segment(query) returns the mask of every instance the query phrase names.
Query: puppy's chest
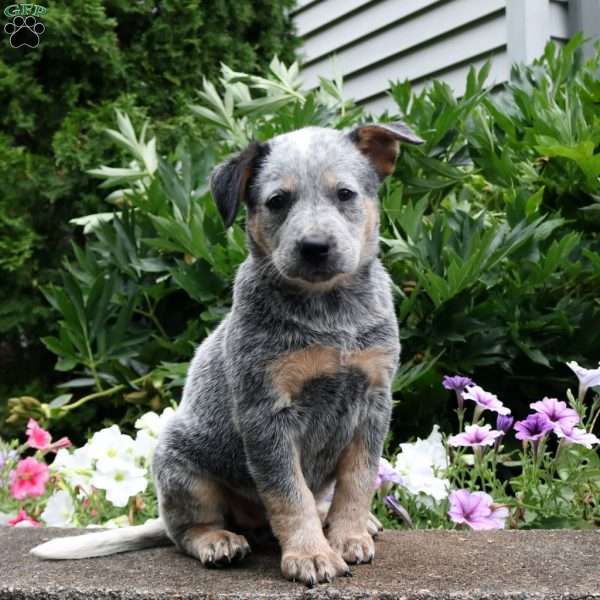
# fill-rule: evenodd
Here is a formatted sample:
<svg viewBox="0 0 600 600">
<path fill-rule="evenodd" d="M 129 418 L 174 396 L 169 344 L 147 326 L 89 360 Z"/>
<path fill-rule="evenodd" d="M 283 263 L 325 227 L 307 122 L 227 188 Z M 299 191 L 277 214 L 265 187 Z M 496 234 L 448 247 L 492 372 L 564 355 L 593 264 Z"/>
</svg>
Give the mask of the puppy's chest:
<svg viewBox="0 0 600 600">
<path fill-rule="evenodd" d="M 277 393 L 276 410 L 294 406 L 307 408 L 318 405 L 331 406 L 344 401 L 348 404 L 364 397 L 369 388 L 385 387 L 389 384 L 395 368 L 397 357 L 391 348 L 382 344 L 359 345 L 355 344 L 338 345 L 323 343 L 313 343 L 301 348 L 282 354 L 271 362 L 268 375 Z"/>
</svg>

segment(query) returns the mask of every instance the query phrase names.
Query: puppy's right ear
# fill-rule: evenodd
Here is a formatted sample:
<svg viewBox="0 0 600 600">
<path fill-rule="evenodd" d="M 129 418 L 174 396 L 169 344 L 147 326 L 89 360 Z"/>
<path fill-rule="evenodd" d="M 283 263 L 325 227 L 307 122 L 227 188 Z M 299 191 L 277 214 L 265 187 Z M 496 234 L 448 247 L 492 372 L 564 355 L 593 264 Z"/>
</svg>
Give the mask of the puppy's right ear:
<svg viewBox="0 0 600 600">
<path fill-rule="evenodd" d="M 241 152 L 215 168 L 210 176 L 210 186 L 213 197 L 226 228 L 233 224 L 241 203 L 247 201 L 250 183 L 258 162 L 258 159 L 266 154 L 266 145 L 254 142 Z"/>
<path fill-rule="evenodd" d="M 358 148 L 370 161 L 381 179 L 385 178 L 393 172 L 398 155 L 400 142 L 415 144 L 421 144 L 425 141 L 419 137 L 403 122 L 385 123 L 387 124 L 372 123 L 359 126 L 350 132 L 349 137 Z"/>
</svg>

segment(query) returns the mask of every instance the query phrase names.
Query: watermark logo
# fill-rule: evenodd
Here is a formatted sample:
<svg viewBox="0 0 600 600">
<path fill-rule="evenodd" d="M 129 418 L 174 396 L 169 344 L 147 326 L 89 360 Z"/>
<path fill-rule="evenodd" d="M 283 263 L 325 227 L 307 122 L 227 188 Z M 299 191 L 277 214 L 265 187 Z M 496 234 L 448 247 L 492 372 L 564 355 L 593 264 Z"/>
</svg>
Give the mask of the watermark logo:
<svg viewBox="0 0 600 600">
<path fill-rule="evenodd" d="M 13 19 L 4 25 L 4 32 L 9 35 L 9 44 L 14 48 L 25 46 L 32 48 L 38 47 L 40 42 L 40 36 L 45 32 L 45 25 L 37 18 L 43 16 L 48 12 L 46 7 L 34 4 L 23 4 L 8 5 L 4 10 L 4 16 Z"/>
</svg>

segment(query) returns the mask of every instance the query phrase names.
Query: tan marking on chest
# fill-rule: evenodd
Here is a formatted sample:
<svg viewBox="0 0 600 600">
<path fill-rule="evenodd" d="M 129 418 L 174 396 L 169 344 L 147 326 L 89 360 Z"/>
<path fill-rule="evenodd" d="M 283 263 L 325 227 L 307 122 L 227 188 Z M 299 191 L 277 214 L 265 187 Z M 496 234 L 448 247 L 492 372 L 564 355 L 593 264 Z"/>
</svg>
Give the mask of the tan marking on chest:
<svg viewBox="0 0 600 600">
<path fill-rule="evenodd" d="M 371 386 L 381 386 L 387 384 L 392 374 L 394 367 L 394 358 L 389 351 L 379 347 L 372 347 L 364 350 L 353 352 L 349 355 L 348 362 L 348 366 L 357 368 L 363 372 L 367 377 Z"/>
<path fill-rule="evenodd" d="M 309 381 L 321 377 L 334 375 L 344 368 L 356 368 L 363 372 L 368 379 L 370 385 L 377 386 L 386 384 L 389 380 L 394 367 L 395 357 L 386 349 L 379 347 L 373 347 L 362 350 L 343 352 L 336 348 L 316 345 L 304 349 L 288 353 L 274 361 L 269 368 L 272 381 L 281 397 L 277 404 L 278 409 L 291 405 L 291 398 L 300 393 L 305 384 Z"/>
</svg>

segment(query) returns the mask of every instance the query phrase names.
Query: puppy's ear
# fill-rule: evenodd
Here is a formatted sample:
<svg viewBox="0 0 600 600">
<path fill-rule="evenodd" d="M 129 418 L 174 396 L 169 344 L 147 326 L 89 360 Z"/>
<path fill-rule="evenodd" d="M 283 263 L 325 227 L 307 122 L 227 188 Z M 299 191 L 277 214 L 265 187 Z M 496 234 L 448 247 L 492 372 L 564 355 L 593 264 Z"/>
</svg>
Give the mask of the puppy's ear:
<svg viewBox="0 0 600 600">
<path fill-rule="evenodd" d="M 210 178 L 210 188 L 217 207 L 222 217 L 225 227 L 229 227 L 233 224 L 241 203 L 248 200 L 249 185 L 254 174 L 260 158 L 266 154 L 266 145 L 253 142 L 244 150 L 216 167 L 213 171 Z"/>
<path fill-rule="evenodd" d="M 393 172 L 395 164 L 399 151 L 399 142 L 405 142 L 413 144 L 421 144 L 425 142 L 420 138 L 403 122 L 395 122 L 386 124 L 367 124 L 356 128 L 350 132 L 349 137 L 363 154 L 368 157 L 377 172 L 382 179 Z"/>
</svg>

